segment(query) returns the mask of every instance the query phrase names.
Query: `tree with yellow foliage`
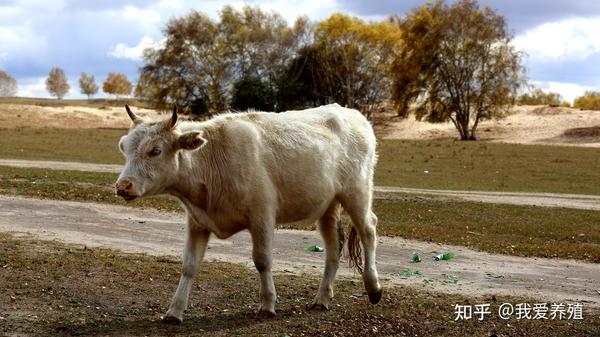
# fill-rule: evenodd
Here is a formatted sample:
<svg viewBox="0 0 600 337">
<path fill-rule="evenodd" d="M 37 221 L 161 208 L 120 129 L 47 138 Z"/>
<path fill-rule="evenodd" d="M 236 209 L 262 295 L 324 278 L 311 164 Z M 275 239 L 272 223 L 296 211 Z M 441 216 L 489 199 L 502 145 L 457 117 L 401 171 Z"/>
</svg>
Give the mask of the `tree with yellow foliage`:
<svg viewBox="0 0 600 337">
<path fill-rule="evenodd" d="M 59 100 L 63 98 L 69 91 L 70 87 L 67 81 L 67 79 L 63 69 L 58 67 L 52 68 L 46 81 L 46 89 L 52 96 L 56 96 Z"/>
<path fill-rule="evenodd" d="M 515 101 L 517 90 L 523 81 L 523 69 L 520 55 L 511 44 L 512 36 L 508 33 L 505 18 L 487 6 L 481 8 L 475 0 L 460 0 L 449 5 L 441 0 L 426 3 L 399 20 L 403 47 L 393 66 L 393 99 L 400 116 L 406 116 L 413 110 L 417 119 L 425 119 L 431 122 L 442 122 L 450 120 L 456 127 L 462 140 L 475 140 L 478 123 L 484 119 L 502 116 Z"/>
<path fill-rule="evenodd" d="M 107 77 L 103 84 L 103 91 L 110 95 L 114 95 L 118 98 L 121 94 L 126 96 L 131 94 L 133 88 L 131 83 L 125 75 L 121 73 L 114 73 L 110 72 Z"/>
<path fill-rule="evenodd" d="M 399 26 L 391 21 L 373 22 L 366 22 L 359 18 L 340 13 L 336 13 L 318 24 L 314 34 L 314 48 L 321 51 L 323 73 L 320 77 L 327 85 L 320 85 L 331 89 L 329 93 L 331 100 L 343 105 L 359 109 L 369 118 L 390 96 L 390 89 L 392 81 L 390 74 L 390 69 L 393 61 L 401 49 L 401 39 Z"/>
<path fill-rule="evenodd" d="M 574 100 L 573 107 L 578 108 L 584 110 L 600 110 L 600 92 L 595 91 L 587 90 L 583 95 L 578 97 Z"/>
<path fill-rule="evenodd" d="M 81 93 L 87 95 L 88 99 L 89 99 L 96 94 L 97 94 L 99 88 L 95 81 L 95 77 L 92 75 L 82 72 L 80 76 L 79 83 Z"/>
<path fill-rule="evenodd" d="M 560 94 L 553 92 L 546 92 L 539 88 L 531 87 L 529 91 L 524 93 L 518 98 L 517 103 L 521 105 L 540 105 L 559 106 L 562 104 L 563 100 Z"/>
</svg>

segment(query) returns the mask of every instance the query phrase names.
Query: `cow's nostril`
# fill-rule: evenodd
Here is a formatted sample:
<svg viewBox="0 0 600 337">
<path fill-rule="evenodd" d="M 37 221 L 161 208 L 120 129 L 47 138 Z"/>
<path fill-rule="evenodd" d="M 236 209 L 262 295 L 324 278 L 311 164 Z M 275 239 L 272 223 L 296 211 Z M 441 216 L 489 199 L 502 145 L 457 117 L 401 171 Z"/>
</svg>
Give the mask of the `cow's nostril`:
<svg viewBox="0 0 600 337">
<path fill-rule="evenodd" d="M 115 186 L 117 190 L 122 191 L 127 191 L 131 189 L 132 187 L 133 186 L 131 181 L 127 180 L 120 180 L 122 181 L 118 181 Z"/>
</svg>

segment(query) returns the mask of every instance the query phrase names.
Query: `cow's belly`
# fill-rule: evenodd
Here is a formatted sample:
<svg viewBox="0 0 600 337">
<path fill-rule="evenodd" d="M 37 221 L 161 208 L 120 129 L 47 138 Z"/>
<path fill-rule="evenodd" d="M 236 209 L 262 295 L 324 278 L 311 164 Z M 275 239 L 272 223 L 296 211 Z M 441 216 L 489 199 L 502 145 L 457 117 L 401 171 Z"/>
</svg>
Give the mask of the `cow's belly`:
<svg viewBox="0 0 600 337">
<path fill-rule="evenodd" d="M 329 188 L 325 190 L 322 188 L 318 191 L 312 191 L 312 193 L 302 193 L 302 191 L 289 195 L 285 198 L 280 199 L 277 212 L 277 223 L 311 222 L 312 222 L 320 218 L 325 212 L 334 199 L 336 194 L 333 188 Z"/>
</svg>

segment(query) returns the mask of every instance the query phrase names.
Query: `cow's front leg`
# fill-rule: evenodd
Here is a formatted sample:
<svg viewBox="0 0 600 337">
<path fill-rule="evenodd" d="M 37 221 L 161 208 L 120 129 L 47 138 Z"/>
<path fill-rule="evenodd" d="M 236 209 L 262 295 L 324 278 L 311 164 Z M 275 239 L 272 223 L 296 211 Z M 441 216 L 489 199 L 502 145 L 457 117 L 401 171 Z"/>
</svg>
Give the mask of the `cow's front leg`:
<svg viewBox="0 0 600 337">
<path fill-rule="evenodd" d="M 182 323 L 183 313 L 187 308 L 189 295 L 194 277 L 203 258 L 207 245 L 210 234 L 210 232 L 205 230 L 197 229 L 190 220 L 188 221 L 185 246 L 183 254 L 183 265 L 180 280 L 177 289 L 166 314 L 164 317 L 164 322 L 177 324 Z"/>
<path fill-rule="evenodd" d="M 260 305 L 257 313 L 259 317 L 275 317 L 275 311 L 276 294 L 272 274 L 272 246 L 274 230 L 272 224 L 266 224 L 251 228 L 251 232 L 253 247 L 253 260 L 256 268 L 260 275 Z"/>
</svg>

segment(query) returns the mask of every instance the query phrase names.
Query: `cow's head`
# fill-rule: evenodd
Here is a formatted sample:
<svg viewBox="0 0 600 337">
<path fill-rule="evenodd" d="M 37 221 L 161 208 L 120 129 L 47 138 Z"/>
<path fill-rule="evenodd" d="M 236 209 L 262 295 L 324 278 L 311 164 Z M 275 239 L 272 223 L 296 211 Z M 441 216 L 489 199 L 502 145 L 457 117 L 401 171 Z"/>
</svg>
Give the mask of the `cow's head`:
<svg viewBox="0 0 600 337">
<path fill-rule="evenodd" d="M 126 104 L 126 110 L 133 123 L 129 133 L 120 139 L 119 148 L 127 160 L 125 165 L 116 183 L 116 194 L 127 200 L 132 200 L 138 197 L 149 196 L 164 193 L 166 189 L 177 181 L 179 168 L 180 152 L 185 151 L 196 150 L 207 142 L 198 131 L 182 133 L 175 128 L 177 121 L 177 109 L 175 108 L 170 118 L 153 122 L 144 120 L 132 112 Z"/>
</svg>

